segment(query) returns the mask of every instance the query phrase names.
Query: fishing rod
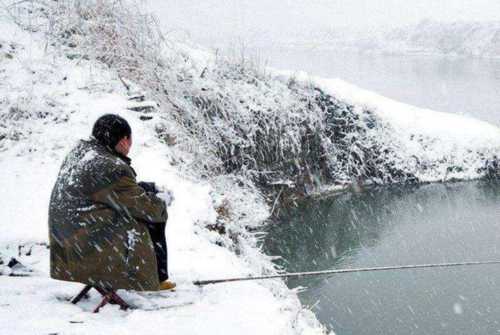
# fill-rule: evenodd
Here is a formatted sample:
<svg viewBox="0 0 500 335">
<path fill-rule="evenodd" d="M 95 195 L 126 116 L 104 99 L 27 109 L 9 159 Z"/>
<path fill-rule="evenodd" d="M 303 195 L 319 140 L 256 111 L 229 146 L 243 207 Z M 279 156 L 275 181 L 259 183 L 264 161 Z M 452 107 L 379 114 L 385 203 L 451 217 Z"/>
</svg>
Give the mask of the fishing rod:
<svg viewBox="0 0 500 335">
<path fill-rule="evenodd" d="M 405 265 L 378 267 L 353 268 L 318 271 L 305 272 L 289 273 L 273 275 L 243 277 L 209 280 L 198 280 L 193 282 L 194 285 L 201 286 L 212 284 L 246 281 L 263 280 L 278 278 L 285 278 L 298 277 L 315 276 L 339 274 L 346 273 L 365 272 L 397 270 L 432 268 L 458 267 L 462 266 L 483 265 L 500 264 L 500 260 L 496 260 L 494 261 L 475 261 L 467 262 L 445 263 L 427 264 Z"/>
</svg>

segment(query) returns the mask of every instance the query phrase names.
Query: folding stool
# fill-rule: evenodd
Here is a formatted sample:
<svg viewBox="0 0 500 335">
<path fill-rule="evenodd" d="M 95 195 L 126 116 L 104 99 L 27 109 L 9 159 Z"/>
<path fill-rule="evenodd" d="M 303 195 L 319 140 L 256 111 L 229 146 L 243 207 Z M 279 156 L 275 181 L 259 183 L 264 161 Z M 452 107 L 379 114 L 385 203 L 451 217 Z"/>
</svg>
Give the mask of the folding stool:
<svg viewBox="0 0 500 335">
<path fill-rule="evenodd" d="M 89 291 L 93 288 L 97 291 L 103 296 L 102 300 L 93 311 L 93 313 L 98 313 L 100 309 L 107 304 L 114 304 L 119 305 L 120 309 L 125 310 L 132 308 L 129 304 L 124 301 L 116 292 L 115 290 L 109 289 L 103 289 L 99 287 L 90 285 L 86 285 L 71 301 L 71 303 L 76 304 L 83 298 L 86 296 Z"/>
</svg>

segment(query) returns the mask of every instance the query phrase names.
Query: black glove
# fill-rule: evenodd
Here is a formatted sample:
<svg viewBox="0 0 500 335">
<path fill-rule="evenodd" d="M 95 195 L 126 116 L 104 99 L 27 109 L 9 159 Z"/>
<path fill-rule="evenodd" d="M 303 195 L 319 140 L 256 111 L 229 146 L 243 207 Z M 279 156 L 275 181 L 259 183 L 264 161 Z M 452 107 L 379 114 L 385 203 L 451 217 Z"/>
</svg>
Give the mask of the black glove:
<svg viewBox="0 0 500 335">
<path fill-rule="evenodd" d="M 155 194 L 159 193 L 159 191 L 156 187 L 155 183 L 153 182 L 138 182 L 138 185 L 142 188 L 147 192 L 149 193 L 153 193 Z"/>
</svg>

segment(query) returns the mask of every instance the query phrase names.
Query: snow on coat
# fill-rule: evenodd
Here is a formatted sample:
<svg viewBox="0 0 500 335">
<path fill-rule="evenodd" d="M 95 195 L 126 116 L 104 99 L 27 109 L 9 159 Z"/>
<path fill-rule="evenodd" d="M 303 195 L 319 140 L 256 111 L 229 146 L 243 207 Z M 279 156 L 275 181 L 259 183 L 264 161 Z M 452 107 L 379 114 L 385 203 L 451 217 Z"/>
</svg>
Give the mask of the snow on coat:
<svg viewBox="0 0 500 335">
<path fill-rule="evenodd" d="M 130 166 L 130 160 L 110 150 L 92 139 L 88 141 L 82 140 L 68 155 L 63 163 L 51 195 L 49 210 L 49 235 L 51 255 L 51 277 L 55 279 L 79 282 L 107 288 L 141 290 L 158 290 L 159 283 L 156 259 L 152 243 L 145 221 L 156 223 L 165 222 L 167 218 L 165 202 L 151 193 L 146 193 L 136 182 L 134 170 Z"/>
</svg>

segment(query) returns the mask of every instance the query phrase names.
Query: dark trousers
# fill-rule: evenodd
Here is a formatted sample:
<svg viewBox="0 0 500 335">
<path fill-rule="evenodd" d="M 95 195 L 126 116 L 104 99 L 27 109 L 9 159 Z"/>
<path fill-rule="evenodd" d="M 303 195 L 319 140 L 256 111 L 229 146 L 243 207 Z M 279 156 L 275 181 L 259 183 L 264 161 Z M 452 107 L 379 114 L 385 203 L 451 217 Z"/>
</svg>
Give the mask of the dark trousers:
<svg viewBox="0 0 500 335">
<path fill-rule="evenodd" d="M 169 278 L 168 273 L 167 246 L 165 233 L 166 223 L 146 223 L 153 243 L 154 249 L 156 255 L 158 272 L 159 276 L 159 281 L 162 282 Z"/>
</svg>

